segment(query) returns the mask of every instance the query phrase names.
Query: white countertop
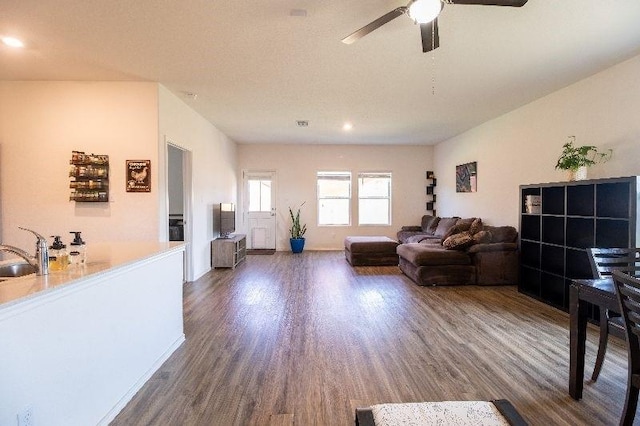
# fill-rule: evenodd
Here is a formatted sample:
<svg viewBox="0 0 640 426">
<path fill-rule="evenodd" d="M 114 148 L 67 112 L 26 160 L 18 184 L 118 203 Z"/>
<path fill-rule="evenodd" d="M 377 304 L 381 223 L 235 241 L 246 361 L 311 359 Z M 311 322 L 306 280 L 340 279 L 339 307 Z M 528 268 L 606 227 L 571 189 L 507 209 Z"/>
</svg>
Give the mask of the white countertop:
<svg viewBox="0 0 640 426">
<path fill-rule="evenodd" d="M 84 265 L 71 265 L 64 271 L 51 271 L 45 276 L 37 276 L 33 274 L 16 278 L 11 278 L 0 282 L 0 308 L 4 308 L 19 302 L 35 298 L 41 295 L 50 293 L 73 284 L 78 284 L 89 278 L 97 277 L 119 269 L 123 269 L 136 263 L 163 254 L 184 250 L 184 242 L 117 242 L 91 245 L 87 246 L 87 259 Z M 0 264 L 15 263 L 23 260 L 19 258 L 0 262 Z"/>
</svg>

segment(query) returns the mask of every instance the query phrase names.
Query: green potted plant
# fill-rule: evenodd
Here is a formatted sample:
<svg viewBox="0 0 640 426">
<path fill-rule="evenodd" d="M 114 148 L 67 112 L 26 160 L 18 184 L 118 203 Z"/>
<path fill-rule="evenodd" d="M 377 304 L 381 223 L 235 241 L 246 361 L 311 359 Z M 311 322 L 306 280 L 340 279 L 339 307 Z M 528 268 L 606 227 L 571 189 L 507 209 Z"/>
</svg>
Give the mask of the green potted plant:
<svg viewBox="0 0 640 426">
<path fill-rule="evenodd" d="M 579 146 L 575 146 L 575 136 L 569 136 L 569 141 L 563 145 L 563 150 L 554 168 L 569 171 L 569 180 L 582 180 L 586 179 L 587 168 L 597 163 L 608 161 L 612 155 L 611 149 L 605 152 L 599 152 L 596 146 L 589 145 Z"/>
<path fill-rule="evenodd" d="M 291 249 L 293 253 L 299 253 L 303 252 L 305 240 L 304 235 L 306 231 L 306 224 L 301 224 L 300 219 L 300 208 L 304 205 L 304 201 L 297 210 L 295 214 L 290 206 L 289 211 L 292 224 L 290 230 L 290 241 Z"/>
</svg>

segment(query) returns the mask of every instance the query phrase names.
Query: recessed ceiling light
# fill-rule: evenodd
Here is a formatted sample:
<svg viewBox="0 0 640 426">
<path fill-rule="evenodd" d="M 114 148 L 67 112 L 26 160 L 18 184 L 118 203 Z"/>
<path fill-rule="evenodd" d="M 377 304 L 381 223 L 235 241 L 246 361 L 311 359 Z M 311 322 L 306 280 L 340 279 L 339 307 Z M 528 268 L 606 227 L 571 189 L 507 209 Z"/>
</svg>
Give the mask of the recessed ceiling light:
<svg viewBox="0 0 640 426">
<path fill-rule="evenodd" d="M 345 122 L 342 127 L 344 131 L 351 131 L 353 128 L 353 124 L 349 122 Z"/>
<path fill-rule="evenodd" d="M 4 44 L 10 47 L 17 48 L 22 48 L 24 47 L 24 43 L 20 40 L 14 37 L 4 36 L 2 38 L 3 45 Z"/>
</svg>

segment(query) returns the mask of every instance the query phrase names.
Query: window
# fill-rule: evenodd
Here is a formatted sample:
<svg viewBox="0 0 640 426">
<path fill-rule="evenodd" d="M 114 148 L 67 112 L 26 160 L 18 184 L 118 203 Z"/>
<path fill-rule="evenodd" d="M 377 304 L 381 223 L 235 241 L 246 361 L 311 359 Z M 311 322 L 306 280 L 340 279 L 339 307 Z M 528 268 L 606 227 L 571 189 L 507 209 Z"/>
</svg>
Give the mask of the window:
<svg viewBox="0 0 640 426">
<path fill-rule="evenodd" d="M 317 172 L 318 219 L 318 225 L 350 225 L 351 176 L 351 172 Z"/>
<path fill-rule="evenodd" d="M 267 212 L 271 211 L 271 196 L 272 192 L 271 189 L 272 181 L 269 179 L 248 179 L 249 205 L 249 212 Z"/>
<path fill-rule="evenodd" d="M 391 225 L 391 173 L 358 173 L 359 225 Z"/>
</svg>

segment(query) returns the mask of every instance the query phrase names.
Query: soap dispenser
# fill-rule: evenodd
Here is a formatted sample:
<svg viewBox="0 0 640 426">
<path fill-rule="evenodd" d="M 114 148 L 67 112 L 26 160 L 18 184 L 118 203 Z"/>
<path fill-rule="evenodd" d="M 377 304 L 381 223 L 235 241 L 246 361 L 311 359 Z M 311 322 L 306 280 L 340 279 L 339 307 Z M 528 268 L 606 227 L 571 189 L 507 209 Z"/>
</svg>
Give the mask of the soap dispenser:
<svg viewBox="0 0 640 426">
<path fill-rule="evenodd" d="M 60 236 L 51 236 L 55 239 L 52 244 L 49 248 L 49 269 L 53 271 L 59 270 L 63 270 L 67 268 L 69 261 L 68 255 L 66 249 L 66 245 L 62 243 Z"/>
<path fill-rule="evenodd" d="M 69 251 L 70 259 L 70 263 L 73 265 L 83 265 L 86 260 L 86 243 L 82 240 L 80 231 L 70 231 L 71 234 L 74 234 L 74 238 L 70 245 L 70 253 Z"/>
</svg>

